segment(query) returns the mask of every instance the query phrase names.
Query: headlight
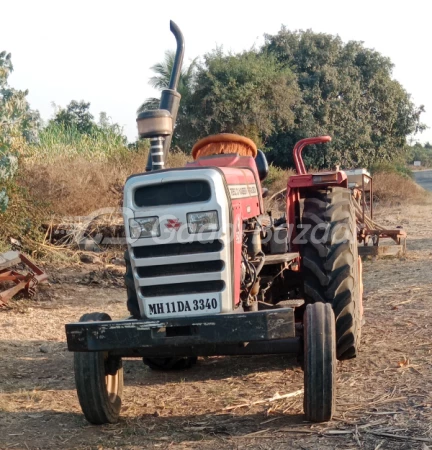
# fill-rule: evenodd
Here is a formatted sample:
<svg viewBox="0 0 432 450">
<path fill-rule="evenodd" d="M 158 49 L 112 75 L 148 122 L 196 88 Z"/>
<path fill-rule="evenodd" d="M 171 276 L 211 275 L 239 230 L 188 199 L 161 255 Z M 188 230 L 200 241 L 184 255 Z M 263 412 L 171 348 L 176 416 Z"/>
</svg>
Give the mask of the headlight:
<svg viewBox="0 0 432 450">
<path fill-rule="evenodd" d="M 143 238 L 156 237 L 160 236 L 160 232 L 159 221 L 158 217 L 148 217 L 146 218 L 142 218 L 130 219 L 129 222 L 130 234 L 131 238 L 136 239 Z"/>
<path fill-rule="evenodd" d="M 196 212 L 187 214 L 187 218 L 189 233 L 199 233 L 217 231 L 219 230 L 219 225 L 217 211 L 209 211 L 205 212 Z"/>
</svg>

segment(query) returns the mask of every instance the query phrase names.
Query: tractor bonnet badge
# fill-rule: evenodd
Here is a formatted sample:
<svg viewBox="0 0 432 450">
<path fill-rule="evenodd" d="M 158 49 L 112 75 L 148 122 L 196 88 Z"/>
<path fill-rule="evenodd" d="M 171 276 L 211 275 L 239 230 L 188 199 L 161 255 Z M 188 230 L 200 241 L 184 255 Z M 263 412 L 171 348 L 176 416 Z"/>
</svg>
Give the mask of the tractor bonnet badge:
<svg viewBox="0 0 432 450">
<path fill-rule="evenodd" d="M 168 219 L 165 225 L 167 229 L 172 230 L 178 231 L 182 224 L 179 220 L 175 218 L 176 219 Z"/>
</svg>

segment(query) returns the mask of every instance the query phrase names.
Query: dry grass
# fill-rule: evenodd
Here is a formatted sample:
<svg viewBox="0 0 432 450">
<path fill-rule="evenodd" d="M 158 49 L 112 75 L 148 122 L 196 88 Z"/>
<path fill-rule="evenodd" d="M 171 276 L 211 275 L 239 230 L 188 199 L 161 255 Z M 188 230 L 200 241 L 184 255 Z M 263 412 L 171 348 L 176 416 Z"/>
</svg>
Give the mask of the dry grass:
<svg viewBox="0 0 432 450">
<path fill-rule="evenodd" d="M 275 217 L 278 217 L 286 211 L 286 203 L 285 195 L 283 191 L 287 188 L 287 184 L 289 177 L 295 174 L 295 171 L 290 169 L 285 170 L 273 165 L 269 165 L 269 172 L 267 177 L 263 184 L 265 188 L 269 189 L 269 194 L 264 200 L 264 207 L 266 211 L 272 211 Z M 281 192 L 281 195 L 277 194 Z"/>
<path fill-rule="evenodd" d="M 34 257 L 43 257 L 52 260 L 60 256 L 59 249 L 46 244 L 47 240 L 45 224 L 55 224 L 60 222 L 77 223 L 77 216 L 87 216 L 105 209 L 120 206 L 122 202 L 124 183 L 128 176 L 145 171 L 148 150 L 144 147 L 132 152 L 124 148 L 113 154 L 99 155 L 94 158 L 92 154 L 69 154 L 65 151 L 47 158 L 37 152 L 31 156 L 22 156 L 15 179 L 6 187 L 10 200 L 6 213 L 0 215 L 0 251 L 7 251 L 10 247 L 10 238 L 18 239 L 23 245 L 22 250 Z M 180 151 L 170 153 L 167 164 L 168 167 L 182 167 L 192 158 Z M 63 256 L 70 257 L 63 252 Z"/>
<path fill-rule="evenodd" d="M 381 203 L 393 205 L 392 204 L 410 203 L 415 202 L 422 203 L 428 195 L 428 193 L 411 179 L 397 173 L 391 173 L 383 172 L 374 174 L 374 198 Z"/>
<path fill-rule="evenodd" d="M 76 156 L 72 158 L 63 155 L 56 158 L 49 163 L 37 162 L 23 166 L 19 183 L 30 191 L 33 198 L 42 199 L 48 204 L 51 211 L 55 216 L 82 216 L 107 207 L 114 207 L 120 205 L 122 200 L 123 186 L 127 177 L 133 174 L 144 172 L 147 161 L 147 151 L 123 153 L 103 160 L 89 161 L 85 156 Z M 169 155 L 167 167 L 182 167 L 190 160 L 189 156 L 181 152 L 175 152 Z"/>
<path fill-rule="evenodd" d="M 85 215 L 97 209 L 117 205 L 121 195 L 122 185 L 126 177 L 132 173 L 131 168 L 132 161 L 118 161 L 114 160 L 90 162 L 84 158 L 78 157 L 72 160 L 59 157 L 54 164 L 37 164 L 23 168 L 24 177 L 19 180 L 20 184 L 29 189 L 33 196 L 40 199 L 45 199 L 48 203 L 51 211 L 57 216 L 72 215 Z M 134 162 L 137 167 L 143 167 L 145 161 L 143 157 L 138 157 Z"/>
<path fill-rule="evenodd" d="M 142 149 L 138 151 L 123 151 L 105 158 L 91 159 L 86 155 L 76 155 L 72 158 L 65 152 L 47 160 L 39 158 L 23 162 L 19 182 L 24 187 L 28 189 L 31 199 L 40 203 L 44 202 L 54 216 L 76 216 L 85 215 L 103 208 L 116 206 L 121 203 L 123 186 L 126 179 L 130 175 L 144 171 L 147 159 L 147 149 Z M 375 184 L 375 196 L 378 201 L 384 203 L 397 203 L 417 201 L 421 202 L 424 196 L 424 190 L 420 188 L 411 180 L 396 173 L 377 173 L 374 178 Z M 270 190 L 270 196 L 286 188 L 288 178 L 294 174 L 294 170 L 284 170 L 272 165 L 269 169 L 269 174 L 263 185 Z M 191 160 L 191 156 L 179 151 L 169 153 L 167 167 L 182 167 Z M 266 206 L 272 208 L 274 204 Z"/>
<path fill-rule="evenodd" d="M 177 151 L 172 151 L 168 154 L 167 163 L 167 167 L 172 168 L 180 167 L 184 167 L 188 162 L 192 162 L 193 160 L 192 156 L 185 153 L 179 150 Z"/>
<path fill-rule="evenodd" d="M 422 204 L 430 198 L 431 194 L 426 191 L 411 179 L 396 172 L 379 172 L 374 174 L 373 178 L 374 182 L 374 201 L 381 206 L 391 207 L 409 203 L 413 204 Z M 269 175 L 264 184 L 269 190 L 270 194 L 265 201 L 266 210 L 272 210 L 276 215 L 285 212 L 285 204 L 286 200 L 284 190 L 286 189 L 287 181 L 290 176 L 296 173 L 291 170 L 283 170 L 274 166 L 270 166 Z"/>
<path fill-rule="evenodd" d="M 263 184 L 269 191 L 270 195 L 274 194 L 284 189 L 286 189 L 288 180 L 290 176 L 295 174 L 295 171 L 290 169 L 285 170 L 273 165 L 269 165 L 269 172 L 267 177 Z"/>
</svg>

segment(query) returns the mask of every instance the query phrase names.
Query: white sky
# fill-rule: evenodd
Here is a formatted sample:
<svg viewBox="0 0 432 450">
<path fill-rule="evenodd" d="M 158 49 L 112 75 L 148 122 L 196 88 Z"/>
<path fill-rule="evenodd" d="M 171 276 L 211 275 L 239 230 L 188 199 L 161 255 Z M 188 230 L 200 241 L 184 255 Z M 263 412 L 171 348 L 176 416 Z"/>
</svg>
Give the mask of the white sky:
<svg viewBox="0 0 432 450">
<path fill-rule="evenodd" d="M 290 30 L 305 29 L 339 35 L 343 41 L 360 40 L 391 59 L 395 65 L 394 76 L 412 96 L 417 105 L 424 104 L 427 112 L 422 119 L 431 128 L 414 138 L 421 142 L 432 141 L 431 39 L 430 16 L 427 0 L 394 1 L 382 0 L 343 1 L 335 0 L 268 0 L 263 2 L 218 0 L 214 2 L 186 0 L 181 1 L 111 0 L 74 0 L 66 2 L 59 0 L 0 0 L 0 50 L 11 52 L 15 70 L 9 81 L 14 88 L 29 89 L 29 101 L 33 109 L 38 109 L 45 120 L 53 115 L 52 102 L 65 107 L 72 99 L 91 101 L 91 110 L 97 119 L 100 111 L 104 111 L 116 122 L 123 126 L 130 141 L 136 138 L 135 111 L 144 99 L 155 94 L 147 83 L 152 74 L 149 67 L 163 59 L 165 49 L 175 49 L 175 40 L 169 29 L 169 19 L 174 20 L 182 29 L 186 43 L 185 63 L 221 45 L 227 50 L 240 51 L 262 43 L 264 33 L 276 34 L 284 23 Z"/>
</svg>

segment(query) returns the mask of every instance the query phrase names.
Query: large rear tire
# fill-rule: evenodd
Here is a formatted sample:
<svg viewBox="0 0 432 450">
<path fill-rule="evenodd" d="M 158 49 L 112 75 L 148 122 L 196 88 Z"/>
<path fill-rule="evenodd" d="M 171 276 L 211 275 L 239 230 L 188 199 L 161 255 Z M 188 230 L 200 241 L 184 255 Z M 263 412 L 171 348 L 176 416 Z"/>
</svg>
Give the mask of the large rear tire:
<svg viewBox="0 0 432 450">
<path fill-rule="evenodd" d="M 315 422 L 323 422 L 331 420 L 335 410 L 336 370 L 336 335 L 334 314 L 330 304 L 320 303 L 316 303 L 307 305 L 304 317 L 304 410 L 307 420 Z"/>
<path fill-rule="evenodd" d="M 122 402 L 123 384 L 123 371 L 121 358 L 114 358 L 109 356 L 107 352 L 74 352 L 74 364 L 75 380 L 78 397 L 82 410 L 87 420 L 91 423 L 97 425 L 109 423 L 117 423 L 119 416 Z M 102 313 L 92 313 L 81 316 L 80 322 L 99 321 L 106 321 L 111 320 L 109 315 Z"/>
<path fill-rule="evenodd" d="M 304 279 L 304 292 L 306 303 L 322 302 L 331 304 L 336 318 L 336 338 L 337 358 L 341 360 L 353 358 L 357 356 L 360 343 L 361 329 L 361 285 L 358 255 L 356 220 L 351 191 L 345 188 L 336 187 L 323 190 L 307 191 L 305 198 L 302 219 L 302 224 L 307 230 L 305 234 L 305 243 L 300 244 L 300 250 L 302 258 L 302 268 Z"/>
</svg>

